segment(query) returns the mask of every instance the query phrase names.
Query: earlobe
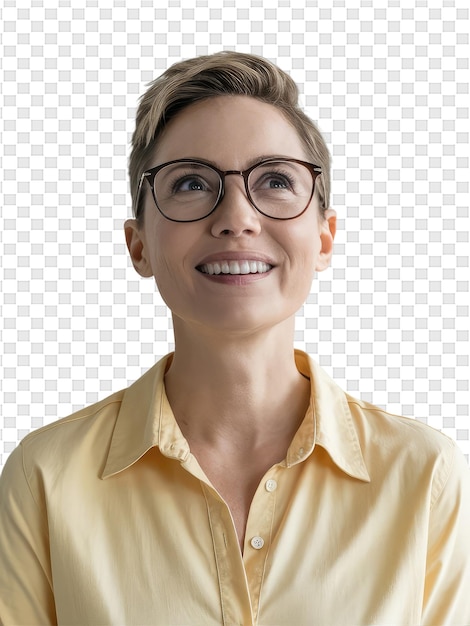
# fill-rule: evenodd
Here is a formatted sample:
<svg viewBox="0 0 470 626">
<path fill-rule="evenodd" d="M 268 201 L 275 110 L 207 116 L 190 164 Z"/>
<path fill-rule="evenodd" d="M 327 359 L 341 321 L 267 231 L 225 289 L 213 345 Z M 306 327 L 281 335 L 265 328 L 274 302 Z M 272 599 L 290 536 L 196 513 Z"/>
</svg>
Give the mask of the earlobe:
<svg viewBox="0 0 470 626">
<path fill-rule="evenodd" d="M 146 252 L 145 240 L 143 228 L 141 227 L 136 219 L 130 219 L 125 222 L 124 226 L 126 241 L 131 260 L 136 271 L 143 277 L 151 277 L 153 274 Z"/>
<path fill-rule="evenodd" d="M 316 271 L 322 271 L 326 269 L 330 266 L 333 249 L 333 244 L 336 231 L 336 212 L 332 209 L 328 209 L 322 218 L 322 222 L 320 226 L 320 231 L 321 249 L 317 260 Z"/>
</svg>

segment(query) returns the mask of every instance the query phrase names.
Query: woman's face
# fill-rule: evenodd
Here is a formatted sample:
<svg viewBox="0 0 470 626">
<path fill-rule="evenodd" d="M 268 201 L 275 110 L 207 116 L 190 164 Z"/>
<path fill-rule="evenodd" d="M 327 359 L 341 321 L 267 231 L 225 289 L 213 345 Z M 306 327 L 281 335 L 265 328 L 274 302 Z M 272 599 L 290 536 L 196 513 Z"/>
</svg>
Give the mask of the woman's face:
<svg viewBox="0 0 470 626">
<path fill-rule="evenodd" d="M 156 208 L 148 185 L 144 183 L 144 224 L 140 227 L 134 219 L 126 222 L 126 236 L 131 257 L 137 271 L 144 276 L 154 276 L 161 295 L 173 313 L 176 328 L 182 324 L 200 331 L 204 328 L 216 332 L 247 334 L 278 325 L 293 317 L 309 293 L 314 272 L 324 270 L 330 263 L 335 225 L 335 213 L 328 209 L 324 220 L 320 215 L 316 193 L 312 199 L 309 208 L 298 218 L 284 221 L 271 219 L 258 212 L 246 197 L 243 178 L 239 176 L 228 176 L 225 185 L 225 196 L 215 211 L 204 220 L 179 224 L 165 219 Z M 296 131 L 277 108 L 246 96 L 224 96 L 201 101 L 186 108 L 169 123 L 158 143 L 152 166 L 176 159 L 190 158 L 208 161 L 221 170 L 243 170 L 256 161 L 268 157 L 285 157 L 310 161 Z M 247 261 L 250 273 L 209 274 L 215 264 L 227 264 L 236 273 Z"/>
</svg>

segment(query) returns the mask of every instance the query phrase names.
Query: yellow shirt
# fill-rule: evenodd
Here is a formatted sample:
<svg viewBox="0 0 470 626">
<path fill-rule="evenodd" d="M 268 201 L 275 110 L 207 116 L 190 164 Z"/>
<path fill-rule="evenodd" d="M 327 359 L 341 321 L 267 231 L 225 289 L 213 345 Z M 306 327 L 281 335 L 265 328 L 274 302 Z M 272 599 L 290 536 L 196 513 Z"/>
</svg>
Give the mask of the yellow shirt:
<svg viewBox="0 0 470 626">
<path fill-rule="evenodd" d="M 205 476 L 176 423 L 165 394 L 163 378 L 168 357 L 164 358 L 128 389 L 27 436 L 9 458 L 0 483 L 0 620 L 6 625 L 70 625 L 259 626 L 470 625 L 470 473 L 462 455 L 451 440 L 421 423 L 389 414 L 369 404 L 349 397 L 304 353 L 296 351 L 297 368 L 311 379 L 311 404 L 284 461 L 270 468 L 258 487 L 250 508 L 243 557 L 228 507 Z"/>
</svg>

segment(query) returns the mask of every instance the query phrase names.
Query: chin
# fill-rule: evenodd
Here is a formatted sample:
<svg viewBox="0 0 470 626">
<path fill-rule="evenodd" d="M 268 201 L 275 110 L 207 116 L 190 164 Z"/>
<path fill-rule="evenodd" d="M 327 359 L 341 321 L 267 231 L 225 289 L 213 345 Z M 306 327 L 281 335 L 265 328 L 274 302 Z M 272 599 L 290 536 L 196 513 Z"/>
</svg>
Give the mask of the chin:
<svg viewBox="0 0 470 626">
<path fill-rule="evenodd" d="M 184 327 L 201 335 L 219 334 L 223 333 L 225 337 L 231 336 L 238 337 L 247 336 L 276 329 L 280 329 L 286 325 L 293 333 L 293 322 L 297 309 L 287 312 L 283 315 L 273 316 L 273 309 L 271 305 L 268 310 L 262 311 L 258 307 L 256 311 L 248 310 L 248 307 L 237 306 L 236 310 L 232 305 L 230 309 L 216 312 L 212 310 L 204 315 L 187 317 L 187 316 L 174 314 L 174 327 L 176 333 Z"/>
</svg>

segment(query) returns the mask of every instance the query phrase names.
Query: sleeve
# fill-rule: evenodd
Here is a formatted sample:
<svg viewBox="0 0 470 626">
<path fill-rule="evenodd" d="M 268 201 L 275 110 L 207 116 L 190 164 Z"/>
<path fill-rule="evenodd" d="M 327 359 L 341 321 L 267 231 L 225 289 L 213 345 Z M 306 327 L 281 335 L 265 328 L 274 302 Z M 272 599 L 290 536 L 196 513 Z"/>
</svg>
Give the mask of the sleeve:
<svg viewBox="0 0 470 626">
<path fill-rule="evenodd" d="M 7 626 L 34 625 L 49 625 L 57 623 L 53 596 L 46 509 L 44 499 L 31 491 L 24 468 L 23 457 L 23 446 L 21 445 L 10 454 L 0 479 L 0 624 Z"/>
<path fill-rule="evenodd" d="M 454 443 L 454 458 L 447 479 L 431 508 L 428 544 L 424 600 L 422 626 L 470 626 L 470 470 L 461 452 Z"/>
</svg>

